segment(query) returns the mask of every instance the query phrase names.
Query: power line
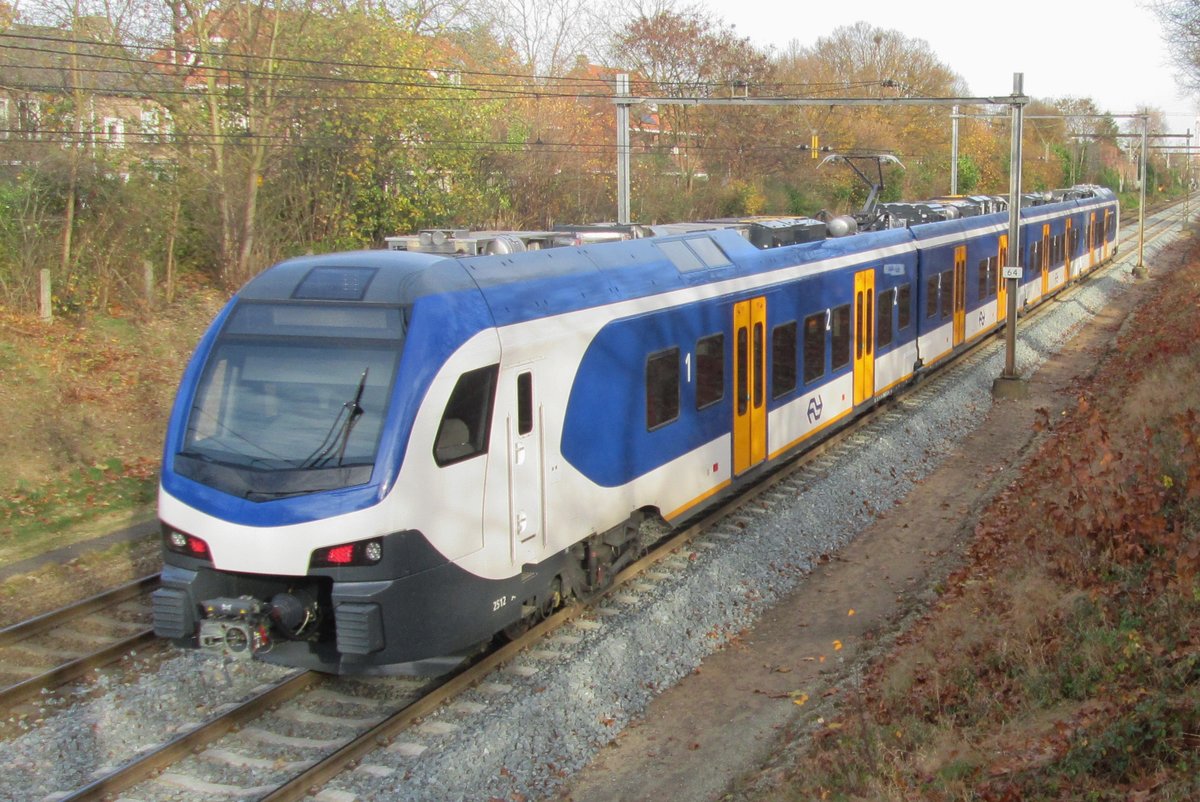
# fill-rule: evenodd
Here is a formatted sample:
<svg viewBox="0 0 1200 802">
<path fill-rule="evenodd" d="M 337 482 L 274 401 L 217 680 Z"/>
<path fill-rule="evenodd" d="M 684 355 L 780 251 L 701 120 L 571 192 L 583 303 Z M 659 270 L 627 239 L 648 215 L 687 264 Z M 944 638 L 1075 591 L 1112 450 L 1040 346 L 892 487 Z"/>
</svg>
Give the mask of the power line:
<svg viewBox="0 0 1200 802">
<path fill-rule="evenodd" d="M 528 76 L 515 73 L 472 70 L 454 66 L 430 65 L 409 67 L 367 62 L 338 61 L 250 54 L 211 53 L 232 61 L 306 64 L 329 68 L 373 69 L 418 74 L 442 73 L 490 78 L 515 79 L 519 81 L 544 81 L 567 86 L 576 85 L 605 90 L 601 93 L 570 91 L 559 85 L 555 92 L 544 88 L 531 88 L 525 83 L 518 84 L 519 89 L 508 89 L 508 85 L 478 84 L 455 85 L 437 81 L 407 81 L 357 78 L 309 73 L 282 73 L 270 70 L 256 70 L 224 64 L 188 64 L 116 54 L 75 53 L 75 57 L 107 60 L 159 68 L 184 69 L 191 71 L 213 71 L 292 81 L 317 81 L 369 85 L 433 87 L 458 91 L 484 91 L 538 97 L 612 97 L 611 79 L 565 76 Z M 748 90 L 751 86 L 779 91 L 793 87 L 814 95 L 877 87 L 895 88 L 892 81 L 879 81 L 801 83 L 777 82 L 744 86 Z M 162 52 L 171 48 L 114 44 L 93 41 L 19 35 L 0 34 L 0 49 L 62 55 L 62 50 L 3 43 L 5 37 L 93 46 L 97 45 L 125 50 L 138 49 Z M 734 88 L 732 83 L 704 81 L 659 81 L 638 78 L 634 83 L 640 87 L 657 88 L 665 94 L 683 90 L 691 92 Z M 75 68 L 80 71 L 119 75 L 128 75 L 123 71 L 98 68 Z M 200 55 L 200 51 L 189 49 L 182 53 Z M 52 69 L 35 65 L 26 65 L 31 69 Z"/>
</svg>

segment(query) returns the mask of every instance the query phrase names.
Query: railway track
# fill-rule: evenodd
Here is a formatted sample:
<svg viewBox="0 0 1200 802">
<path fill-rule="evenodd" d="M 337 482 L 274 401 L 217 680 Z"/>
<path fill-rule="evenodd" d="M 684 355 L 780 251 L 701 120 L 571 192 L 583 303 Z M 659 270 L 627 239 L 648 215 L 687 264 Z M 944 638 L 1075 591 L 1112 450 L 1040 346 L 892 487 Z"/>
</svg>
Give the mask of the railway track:
<svg viewBox="0 0 1200 802">
<path fill-rule="evenodd" d="M 136 649 L 154 641 L 150 620 L 149 593 L 158 586 L 158 574 L 134 581 L 51 612 L 0 630 L 0 711 L 6 711 L 44 690 L 50 690 L 80 678 L 93 669 L 113 663 Z"/>
<path fill-rule="evenodd" d="M 587 607 L 578 606 L 559 612 L 522 637 L 439 685 L 394 678 L 346 680 L 305 673 L 293 674 L 238 706 L 229 706 L 205 724 L 189 726 L 165 744 L 145 751 L 126 765 L 60 798 L 73 800 L 109 798 L 133 787 L 131 799 L 187 798 L 187 792 L 278 801 L 300 799 L 315 793 L 337 775 L 350 770 L 384 780 L 397 774 L 391 761 L 377 758 L 382 753 L 417 759 L 429 743 L 456 726 L 471 726 L 471 717 L 486 712 L 489 700 L 512 690 L 504 678 L 529 676 L 540 660 L 554 661 L 557 645 L 577 640 L 602 624 L 606 614 L 635 601 L 672 572 L 685 570 L 698 552 L 736 536 L 744 523 L 743 510 L 796 498 L 815 469 L 816 460 L 824 454 L 852 449 L 863 428 L 879 417 L 895 420 L 904 413 L 886 404 L 715 512 L 671 537 L 649 555 L 620 574 L 606 595 Z M 1167 211 L 1147 217 L 1146 243 L 1150 246 L 1179 223 L 1179 214 Z M 973 351 L 940 373 L 949 373 L 981 357 L 992 337 L 982 339 Z M 900 403 L 920 403 L 921 394 L 935 391 L 928 385 L 904 397 Z M 1137 235 L 1127 231 L 1122 241 L 1122 265 Z M 1048 303 L 1031 310 L 1029 317 L 1043 314 L 1055 304 Z M 1078 285 L 1071 285 L 1058 299 L 1067 300 Z M 331 791 L 321 799 L 351 799 Z"/>
</svg>

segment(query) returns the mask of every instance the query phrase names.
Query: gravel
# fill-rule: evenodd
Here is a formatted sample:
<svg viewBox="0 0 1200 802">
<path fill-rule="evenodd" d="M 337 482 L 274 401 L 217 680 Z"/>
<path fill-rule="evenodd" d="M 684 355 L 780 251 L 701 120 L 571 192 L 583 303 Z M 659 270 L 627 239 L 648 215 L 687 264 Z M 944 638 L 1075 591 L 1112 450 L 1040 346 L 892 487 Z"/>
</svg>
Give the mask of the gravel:
<svg viewBox="0 0 1200 802">
<path fill-rule="evenodd" d="M 976 426 L 992 403 L 991 384 L 1004 365 L 1003 342 L 997 341 L 917 388 L 849 444 L 769 493 L 749 510 L 707 534 L 620 593 L 604 607 L 522 657 L 449 707 L 429 716 L 399 743 L 368 756 L 359 768 L 331 782 L 323 798 L 396 801 L 547 797 L 643 711 L 656 694 L 696 669 L 706 655 L 728 643 L 806 576 L 815 560 L 844 546 L 879 513 L 898 503 L 916 481 L 930 473 L 956 440 Z M 45 698 L 34 713 L 10 724 L 23 731 L 0 744 L 0 800 L 37 800 L 86 784 L 99 769 L 122 762 L 141 749 L 164 741 L 178 728 L 285 676 L 284 669 L 260 663 L 228 663 L 196 653 L 183 652 L 146 670 L 132 683 L 98 673 L 94 685 L 64 699 Z M 1126 264 L 1089 280 L 1053 313 L 1019 325 L 1017 369 L 1024 377 L 1131 281 Z"/>
</svg>

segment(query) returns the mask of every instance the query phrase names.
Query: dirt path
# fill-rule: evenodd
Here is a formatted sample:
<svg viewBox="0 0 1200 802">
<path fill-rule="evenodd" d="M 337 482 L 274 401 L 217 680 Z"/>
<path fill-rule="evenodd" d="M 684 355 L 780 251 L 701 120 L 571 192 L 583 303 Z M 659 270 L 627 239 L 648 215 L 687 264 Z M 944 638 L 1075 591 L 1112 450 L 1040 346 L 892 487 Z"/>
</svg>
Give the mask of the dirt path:
<svg viewBox="0 0 1200 802">
<path fill-rule="evenodd" d="M 869 659 L 886 651 L 912 618 L 936 597 L 938 586 L 956 565 L 982 508 L 1017 475 L 1037 436 L 1033 426 L 1038 408 L 1045 408 L 1052 418 L 1074 401 L 1071 384 L 1100 361 L 1130 309 L 1154 284 L 1147 281 L 1115 299 L 1066 347 L 1030 377 L 1028 399 L 996 402 L 985 422 L 935 472 L 838 555 L 817 568 L 792 596 L 777 606 L 737 643 L 705 660 L 699 669 L 653 702 L 642 721 L 629 727 L 571 782 L 559 798 L 573 802 L 611 802 L 615 800 L 714 800 L 746 784 L 766 783 L 786 762 L 787 751 L 778 740 L 782 729 L 804 716 L 813 721 L 837 702 L 841 689 L 854 682 Z"/>
</svg>

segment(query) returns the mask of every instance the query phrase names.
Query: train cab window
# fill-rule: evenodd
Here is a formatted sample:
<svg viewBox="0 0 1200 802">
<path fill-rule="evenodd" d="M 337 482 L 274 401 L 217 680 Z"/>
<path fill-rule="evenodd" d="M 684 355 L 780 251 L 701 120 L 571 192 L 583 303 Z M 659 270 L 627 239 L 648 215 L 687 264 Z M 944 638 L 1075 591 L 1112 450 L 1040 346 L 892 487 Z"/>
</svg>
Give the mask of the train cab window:
<svg viewBox="0 0 1200 802">
<path fill-rule="evenodd" d="M 526 372 L 518 376 L 517 383 L 518 435 L 527 435 L 533 430 L 534 420 L 534 412 L 532 382 L 532 373 Z"/>
<path fill-rule="evenodd" d="M 891 344 L 893 340 L 893 310 L 895 294 L 895 289 L 878 293 L 876 300 L 876 348 L 880 348 Z"/>
<path fill-rule="evenodd" d="M 910 325 L 912 309 L 911 285 L 905 284 L 897 289 L 897 293 L 898 321 L 897 326 L 898 330 L 903 331 Z"/>
<path fill-rule="evenodd" d="M 797 387 L 797 321 L 792 321 L 775 327 L 772 331 L 772 398 L 778 398 L 792 392 Z"/>
<path fill-rule="evenodd" d="M 678 348 L 672 348 L 651 355 L 646 362 L 646 421 L 648 430 L 654 430 L 678 418 L 680 410 L 679 394 L 680 388 L 680 361 Z"/>
<path fill-rule="evenodd" d="M 803 363 L 803 377 L 806 384 L 810 383 L 822 377 L 825 372 L 826 312 L 819 312 L 805 318 L 804 324 Z"/>
<path fill-rule="evenodd" d="M 435 440 L 434 456 L 437 464 L 443 466 L 464 460 L 487 452 L 487 438 L 494 398 L 498 366 L 493 365 L 464 373 L 457 382 L 444 411 Z"/>
<path fill-rule="evenodd" d="M 936 317 L 938 309 L 939 287 L 940 275 L 935 275 L 928 278 L 926 285 L 926 296 L 925 312 L 926 318 L 932 318 Z"/>
<path fill-rule="evenodd" d="M 724 375 L 724 334 L 715 334 L 701 339 L 696 343 L 696 409 L 702 409 L 718 402 L 724 397 L 725 382 Z"/>
<path fill-rule="evenodd" d="M 944 320 L 950 317 L 953 310 L 954 284 L 952 271 L 947 271 L 941 274 L 940 285 L 940 300 L 941 318 Z"/>
<path fill-rule="evenodd" d="M 831 337 L 832 341 L 831 356 L 831 370 L 837 370 L 849 364 L 851 357 L 851 309 L 849 304 L 833 309 L 831 313 Z"/>
</svg>

